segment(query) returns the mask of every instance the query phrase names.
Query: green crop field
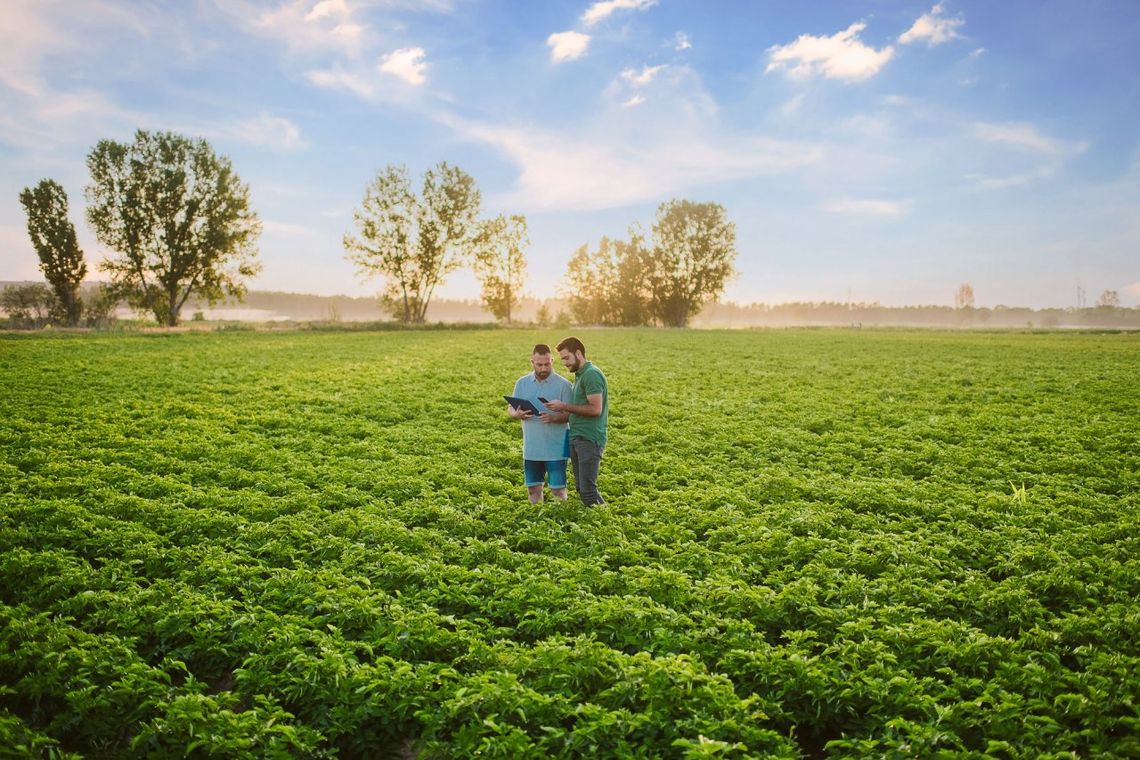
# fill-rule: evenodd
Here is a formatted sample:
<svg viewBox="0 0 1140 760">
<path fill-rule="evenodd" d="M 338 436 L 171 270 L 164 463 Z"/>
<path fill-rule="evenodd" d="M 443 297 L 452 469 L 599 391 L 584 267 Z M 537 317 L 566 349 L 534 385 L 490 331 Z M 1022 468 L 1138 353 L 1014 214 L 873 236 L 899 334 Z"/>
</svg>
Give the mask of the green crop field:
<svg viewBox="0 0 1140 760">
<path fill-rule="evenodd" d="M 579 331 L 611 387 L 610 439 L 599 480 L 609 504 L 588 510 L 577 501 L 530 506 L 522 485 L 520 433 L 500 398 L 526 370 L 533 342 L 557 343 L 562 333 L 494 330 L 354 333 L 262 332 L 0 336 L 0 756 L 55 757 L 764 757 L 1138 757 L 1140 742 L 1140 335 L 838 331 L 715 332 L 650 330 Z"/>
</svg>

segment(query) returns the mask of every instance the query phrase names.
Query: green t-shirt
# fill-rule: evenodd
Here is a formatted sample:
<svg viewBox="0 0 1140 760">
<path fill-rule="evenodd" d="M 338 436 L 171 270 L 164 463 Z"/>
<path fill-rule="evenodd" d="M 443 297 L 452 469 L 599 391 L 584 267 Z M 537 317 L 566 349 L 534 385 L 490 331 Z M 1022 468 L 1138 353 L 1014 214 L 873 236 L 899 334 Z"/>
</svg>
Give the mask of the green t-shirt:
<svg viewBox="0 0 1140 760">
<path fill-rule="evenodd" d="M 573 397 L 572 403 L 576 405 L 584 405 L 588 403 L 588 396 L 602 394 L 602 413 L 597 417 L 589 417 L 571 413 L 569 421 L 569 434 L 571 438 L 581 437 L 603 446 L 607 439 L 608 405 L 608 388 L 606 379 L 602 371 L 590 362 L 586 362 L 580 370 L 576 373 L 572 391 Z"/>
</svg>

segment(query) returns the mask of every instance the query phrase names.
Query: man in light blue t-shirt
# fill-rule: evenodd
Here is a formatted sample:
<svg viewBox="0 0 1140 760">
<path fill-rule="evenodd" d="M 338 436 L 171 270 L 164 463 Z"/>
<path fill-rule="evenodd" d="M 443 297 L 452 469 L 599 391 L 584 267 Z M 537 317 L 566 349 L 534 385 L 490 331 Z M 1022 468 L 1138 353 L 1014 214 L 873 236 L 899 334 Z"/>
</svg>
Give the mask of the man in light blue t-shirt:
<svg viewBox="0 0 1140 760">
<path fill-rule="evenodd" d="M 530 411 L 508 405 L 507 412 L 510 417 L 522 421 L 524 480 L 531 504 L 543 501 L 544 483 L 548 481 L 552 495 L 559 500 L 567 499 L 568 413 L 550 411 L 543 400 L 569 402 L 572 396 L 572 386 L 566 379 L 553 372 L 551 350 L 546 344 L 536 344 L 531 355 L 532 372 L 522 377 L 516 382 L 512 396 L 530 401 L 541 411 L 537 417 Z"/>
</svg>

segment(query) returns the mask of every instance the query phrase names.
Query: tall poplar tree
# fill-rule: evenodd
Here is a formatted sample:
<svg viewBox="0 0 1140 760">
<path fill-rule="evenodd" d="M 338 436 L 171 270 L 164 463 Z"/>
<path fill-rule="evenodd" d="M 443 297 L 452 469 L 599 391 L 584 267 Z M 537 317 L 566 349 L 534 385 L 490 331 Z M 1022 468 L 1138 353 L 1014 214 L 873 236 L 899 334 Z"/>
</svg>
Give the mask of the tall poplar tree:
<svg viewBox="0 0 1140 760">
<path fill-rule="evenodd" d="M 68 217 L 68 197 L 63 187 L 50 179 L 43 179 L 33 188 L 24 188 L 19 197 L 27 216 L 27 230 L 40 261 L 40 268 L 54 293 L 66 324 L 72 326 L 79 324 L 82 314 L 82 302 L 78 291 L 87 271 L 83 252 L 78 244 L 74 226 Z"/>
</svg>

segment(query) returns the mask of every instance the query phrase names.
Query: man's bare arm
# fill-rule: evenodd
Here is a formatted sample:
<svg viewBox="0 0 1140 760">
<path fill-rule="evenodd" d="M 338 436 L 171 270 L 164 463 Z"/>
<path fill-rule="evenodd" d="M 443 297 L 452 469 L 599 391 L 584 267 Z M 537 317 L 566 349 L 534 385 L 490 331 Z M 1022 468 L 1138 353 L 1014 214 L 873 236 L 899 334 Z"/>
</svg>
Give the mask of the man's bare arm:
<svg viewBox="0 0 1140 760">
<path fill-rule="evenodd" d="M 588 417 L 597 417 L 601 415 L 603 408 L 603 394 L 592 394 L 587 396 L 587 404 L 570 404 L 556 400 L 552 400 L 546 404 L 548 408 L 557 411 Z"/>
</svg>

